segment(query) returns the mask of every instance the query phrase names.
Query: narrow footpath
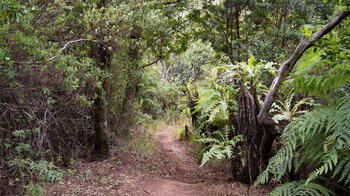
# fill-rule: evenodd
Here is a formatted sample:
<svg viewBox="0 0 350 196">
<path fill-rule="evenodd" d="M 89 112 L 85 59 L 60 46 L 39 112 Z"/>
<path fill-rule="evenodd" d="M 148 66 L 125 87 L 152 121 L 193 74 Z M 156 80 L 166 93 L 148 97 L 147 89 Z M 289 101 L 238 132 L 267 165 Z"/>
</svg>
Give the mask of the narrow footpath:
<svg viewBox="0 0 350 196">
<path fill-rule="evenodd" d="M 228 181 L 231 176 L 230 166 L 221 162 L 209 166 L 199 167 L 200 165 L 196 159 L 193 151 L 191 151 L 191 147 L 188 142 L 180 141 L 175 137 L 176 133 L 175 127 L 168 126 L 167 129 L 163 129 L 156 133 L 160 150 L 165 159 L 170 160 L 168 168 L 170 170 L 168 174 L 161 176 L 152 176 L 150 179 L 136 187 L 134 195 L 173 196 L 225 195 L 248 195 L 248 191 L 252 195 L 265 195 L 266 191 L 249 190 L 249 186 L 239 183 L 229 183 Z"/>
</svg>

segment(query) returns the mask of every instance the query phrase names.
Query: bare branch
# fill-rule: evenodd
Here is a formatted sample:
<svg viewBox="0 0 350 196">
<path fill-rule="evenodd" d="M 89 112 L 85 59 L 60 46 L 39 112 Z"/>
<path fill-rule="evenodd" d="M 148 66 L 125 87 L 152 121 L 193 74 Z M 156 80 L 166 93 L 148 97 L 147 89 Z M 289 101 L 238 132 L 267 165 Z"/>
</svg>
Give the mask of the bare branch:
<svg viewBox="0 0 350 196">
<path fill-rule="evenodd" d="M 260 111 L 258 117 L 259 123 L 263 124 L 274 125 L 273 121 L 269 115 L 269 111 L 273 102 L 274 102 L 275 96 L 279 90 L 283 82 L 286 77 L 291 71 L 296 63 L 307 49 L 312 46 L 314 42 L 331 31 L 343 20 L 350 15 L 350 10 L 348 10 L 340 13 L 320 30 L 314 33 L 312 38 L 301 39 L 301 41 L 288 60 L 285 61 L 281 66 L 278 71 L 278 73 L 271 85 L 261 110 Z"/>
<path fill-rule="evenodd" d="M 75 43 L 79 42 L 86 41 L 98 42 L 98 40 L 83 39 L 79 39 L 77 40 L 73 40 L 66 43 L 63 48 L 60 49 L 60 52 L 64 51 L 69 45 Z"/>
</svg>

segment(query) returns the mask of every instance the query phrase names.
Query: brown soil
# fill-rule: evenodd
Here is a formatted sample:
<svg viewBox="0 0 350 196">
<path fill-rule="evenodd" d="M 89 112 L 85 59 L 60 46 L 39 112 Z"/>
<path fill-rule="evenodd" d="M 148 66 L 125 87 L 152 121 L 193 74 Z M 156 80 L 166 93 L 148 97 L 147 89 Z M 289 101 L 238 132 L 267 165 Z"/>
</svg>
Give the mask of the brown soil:
<svg viewBox="0 0 350 196">
<path fill-rule="evenodd" d="M 195 153 L 192 145 L 187 142 L 181 141 L 174 137 L 176 131 L 174 126 L 168 126 L 167 128 L 161 129 L 156 132 L 156 136 L 158 147 L 158 153 L 148 156 L 144 156 L 140 154 L 134 153 L 129 149 L 118 147 L 113 149 L 110 159 L 93 162 L 82 162 L 78 163 L 72 168 L 75 172 L 67 177 L 64 181 L 46 187 L 46 193 L 49 195 L 114 195 L 175 196 L 221 195 L 266 195 L 270 189 L 269 187 L 260 186 L 252 188 L 247 185 L 236 182 L 232 183 L 228 182 L 231 175 L 229 164 L 220 162 L 211 164 L 200 168 L 198 163 L 195 159 Z"/>
</svg>

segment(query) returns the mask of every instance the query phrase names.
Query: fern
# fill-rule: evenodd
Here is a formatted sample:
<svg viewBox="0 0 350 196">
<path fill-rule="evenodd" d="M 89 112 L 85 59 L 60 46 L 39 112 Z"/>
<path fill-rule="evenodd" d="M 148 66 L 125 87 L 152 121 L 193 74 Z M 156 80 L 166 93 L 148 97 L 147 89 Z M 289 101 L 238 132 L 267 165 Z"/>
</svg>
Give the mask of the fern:
<svg viewBox="0 0 350 196">
<path fill-rule="evenodd" d="M 303 105 L 315 106 L 318 104 L 315 104 L 313 99 L 309 98 L 305 98 L 297 102 L 293 107 L 292 102 L 294 95 L 293 93 L 285 102 L 277 101 L 278 104 L 274 103 L 271 108 L 270 113 L 274 113 L 274 112 L 278 113 L 273 116 L 273 120 L 278 124 L 279 122 L 284 120 L 289 121 L 294 120 L 297 114 L 298 115 L 303 114 L 307 112 L 307 110 L 299 111 L 298 109 Z"/>
<path fill-rule="evenodd" d="M 257 60 L 252 56 L 249 57 L 248 63 L 242 62 L 239 63 L 235 65 L 230 65 L 229 68 L 226 73 L 225 76 L 230 78 L 234 77 L 237 78 L 243 78 L 246 80 L 252 81 L 254 85 L 256 85 L 264 72 L 266 72 L 274 76 L 275 76 L 277 71 L 277 70 L 272 66 L 276 64 L 272 62 L 259 61 Z"/>
<path fill-rule="evenodd" d="M 198 103 L 196 107 L 196 111 L 201 111 L 202 117 L 200 118 L 205 119 L 202 123 L 220 124 L 224 121 L 227 121 L 229 117 L 229 107 L 234 107 L 230 109 L 235 109 L 235 102 L 232 101 L 232 97 L 237 93 L 225 84 L 220 85 L 214 82 L 210 89 L 204 89 L 200 90 L 200 93 Z"/>
<path fill-rule="evenodd" d="M 321 55 L 324 55 L 324 51 L 322 50 L 320 50 L 316 47 L 312 47 L 304 53 L 301 59 L 298 62 L 297 61 L 295 74 L 298 75 L 305 73 L 309 73 L 321 68 L 322 67 L 323 67 Z"/>
<path fill-rule="evenodd" d="M 335 30 L 323 37 L 322 42 L 316 44 L 307 50 L 305 54 L 298 62 L 295 74 L 293 74 L 286 86 L 285 91 L 289 92 L 292 90 L 296 93 L 306 93 L 310 96 L 317 96 L 326 106 L 318 106 L 313 110 L 301 116 L 296 118 L 286 127 L 281 139 L 282 146 L 276 155 L 270 159 L 266 170 L 261 173 L 256 180 L 255 184 L 261 184 L 266 183 L 273 179 L 276 181 L 282 181 L 282 176 L 287 172 L 296 172 L 300 169 L 301 165 L 309 166 L 310 171 L 306 179 L 296 182 L 291 182 L 285 183 L 275 189 L 270 195 L 335 195 L 329 189 L 334 188 L 348 190 L 350 181 L 350 93 L 349 44 L 350 20 L 345 20 L 341 29 L 341 31 Z M 287 100 L 282 106 L 281 102 L 275 110 L 287 110 L 284 106 L 289 105 L 289 110 L 291 105 L 291 100 Z M 324 187 L 316 183 L 325 180 Z"/>
<path fill-rule="evenodd" d="M 210 145 L 203 149 L 204 154 L 201 162 L 201 166 L 202 166 L 212 159 L 214 158 L 219 159 L 230 159 L 236 156 L 235 154 L 234 156 L 234 150 L 237 146 L 238 142 L 242 141 L 242 135 L 238 135 L 234 136 L 231 140 L 229 137 L 230 130 L 229 126 L 226 126 L 223 132 L 217 131 L 213 133 L 218 137 L 214 138 L 202 138 L 197 141 L 199 141 L 203 143 L 210 143 Z M 234 129 L 232 129 L 233 131 L 234 133 Z"/>
<path fill-rule="evenodd" d="M 296 88 L 296 93 L 304 92 L 308 94 L 309 96 L 322 95 L 324 96 L 328 94 L 330 88 L 332 91 L 336 90 L 341 86 L 345 84 L 346 82 L 350 80 L 350 71 L 346 69 L 339 69 L 337 70 L 325 75 L 304 75 L 300 76 L 298 75 L 294 75 Z"/>
<path fill-rule="evenodd" d="M 349 162 L 350 158 L 350 94 L 345 94 L 343 98 L 339 100 L 337 104 L 326 106 L 320 106 L 312 111 L 305 114 L 294 121 L 286 127 L 286 131 L 282 136 L 282 147 L 276 155 L 270 159 L 266 170 L 259 175 L 255 184 L 263 184 L 269 182 L 269 176 L 271 173 L 275 180 L 279 181 L 286 171 L 291 171 L 293 163 L 295 163 L 295 171 L 297 171 L 302 162 L 311 165 L 319 165 L 319 167 L 310 173 L 307 179 L 303 181 L 303 185 L 297 185 L 303 187 L 300 191 L 310 190 L 309 194 L 313 193 L 317 195 L 317 191 L 323 191 L 322 194 L 331 193 L 328 191 L 324 192 L 326 189 L 312 183 L 313 180 L 320 179 L 320 176 L 329 174 L 331 178 L 335 179 L 339 182 L 343 181 L 343 185 L 347 187 L 350 180 L 350 166 Z M 291 184 L 287 184 L 278 188 L 279 192 L 287 191 Z M 312 187 L 318 190 L 311 191 Z"/>
<path fill-rule="evenodd" d="M 322 186 L 314 183 L 310 183 L 306 186 L 305 181 L 294 181 L 292 182 L 286 183 L 279 186 L 270 193 L 269 195 L 274 196 L 294 196 L 298 195 L 307 196 L 317 196 L 321 195 L 326 196 L 335 195 L 333 192 Z"/>
</svg>

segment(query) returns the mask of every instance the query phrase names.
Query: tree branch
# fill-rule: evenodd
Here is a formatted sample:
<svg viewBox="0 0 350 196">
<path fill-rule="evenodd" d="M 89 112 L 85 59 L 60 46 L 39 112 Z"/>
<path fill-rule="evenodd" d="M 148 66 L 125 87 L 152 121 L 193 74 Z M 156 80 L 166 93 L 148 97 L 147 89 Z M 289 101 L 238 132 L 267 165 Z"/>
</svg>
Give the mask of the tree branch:
<svg viewBox="0 0 350 196">
<path fill-rule="evenodd" d="M 158 5 L 169 5 L 176 4 L 181 2 L 181 0 L 177 0 L 175 1 L 167 2 L 155 4 Z"/>
<path fill-rule="evenodd" d="M 64 51 L 69 45 L 75 43 L 85 41 L 100 42 L 97 40 L 83 39 L 79 39 L 77 40 L 73 40 L 66 43 L 63 48 L 60 49 L 60 52 Z"/>
<path fill-rule="evenodd" d="M 63 46 L 64 47 L 60 49 L 60 52 L 62 52 L 66 49 L 67 49 L 68 46 L 74 43 L 85 41 L 100 42 L 97 40 L 83 39 L 80 39 L 76 40 L 69 41 Z M 44 62 L 42 61 L 35 61 L 21 62 L 13 61 L 14 64 L 29 64 L 27 65 L 35 64 L 39 64 Z M 51 61 L 57 58 L 57 56 L 55 56 L 50 58 L 49 58 L 44 61 Z M 0 62 L 0 65 L 6 64 L 4 62 Z"/>
<path fill-rule="evenodd" d="M 158 62 L 161 58 L 157 58 L 157 59 L 153 61 L 138 68 L 138 70 L 142 69 L 149 66 L 154 64 Z"/>
<path fill-rule="evenodd" d="M 271 85 L 261 110 L 258 115 L 258 120 L 260 124 L 274 125 L 274 121 L 272 119 L 269 115 L 269 111 L 277 93 L 280 89 L 281 85 L 286 77 L 292 70 L 297 61 L 298 61 L 306 50 L 313 45 L 314 42 L 331 31 L 343 20 L 350 15 L 350 10 L 348 10 L 340 13 L 332 20 L 321 29 L 313 34 L 312 38 L 307 38 L 302 40 L 289 58 L 289 59 L 284 62 L 279 69 L 277 75 Z"/>
</svg>

